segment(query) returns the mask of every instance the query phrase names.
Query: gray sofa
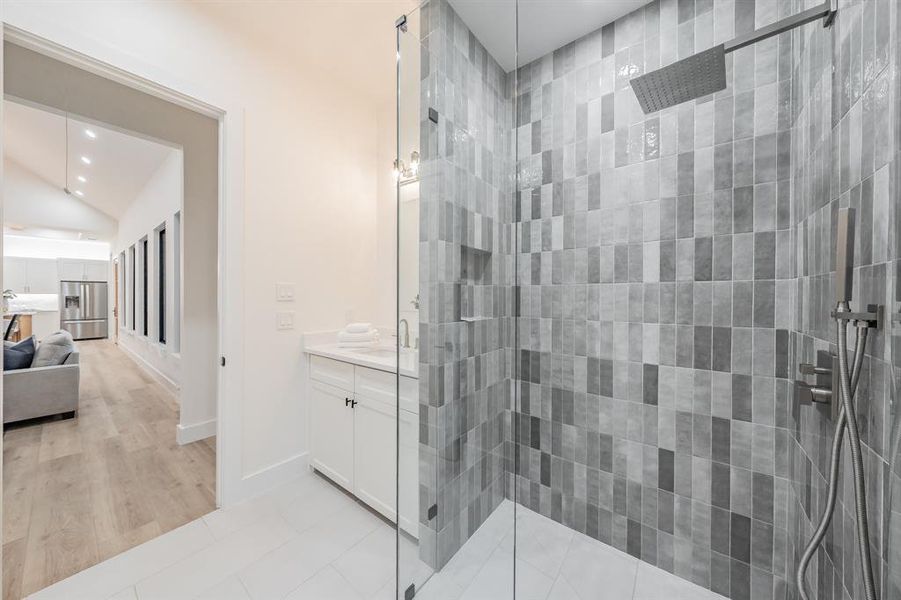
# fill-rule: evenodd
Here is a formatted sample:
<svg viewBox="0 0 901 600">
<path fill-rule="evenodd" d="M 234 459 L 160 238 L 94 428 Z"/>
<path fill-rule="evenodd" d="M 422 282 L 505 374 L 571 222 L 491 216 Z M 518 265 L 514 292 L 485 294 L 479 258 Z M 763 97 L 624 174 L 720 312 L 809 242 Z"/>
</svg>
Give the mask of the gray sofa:
<svg viewBox="0 0 901 600">
<path fill-rule="evenodd" d="M 3 373 L 3 424 L 59 414 L 74 416 L 78 409 L 80 376 L 79 355 L 73 344 L 73 349 L 60 364 L 7 371 Z"/>
</svg>

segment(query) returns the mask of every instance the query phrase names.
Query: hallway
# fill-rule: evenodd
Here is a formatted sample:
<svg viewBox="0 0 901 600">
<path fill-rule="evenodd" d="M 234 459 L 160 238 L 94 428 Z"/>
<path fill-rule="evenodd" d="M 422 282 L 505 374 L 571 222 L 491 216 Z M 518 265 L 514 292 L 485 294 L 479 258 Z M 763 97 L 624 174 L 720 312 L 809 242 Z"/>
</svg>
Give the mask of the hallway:
<svg viewBox="0 0 901 600">
<path fill-rule="evenodd" d="M 180 447 L 175 440 L 178 411 L 177 399 L 148 375 L 109 340 L 78 342 L 82 365 L 80 407 L 77 418 L 11 426 L 4 434 L 3 599 L 16 600 L 215 510 L 215 437 Z"/>
</svg>

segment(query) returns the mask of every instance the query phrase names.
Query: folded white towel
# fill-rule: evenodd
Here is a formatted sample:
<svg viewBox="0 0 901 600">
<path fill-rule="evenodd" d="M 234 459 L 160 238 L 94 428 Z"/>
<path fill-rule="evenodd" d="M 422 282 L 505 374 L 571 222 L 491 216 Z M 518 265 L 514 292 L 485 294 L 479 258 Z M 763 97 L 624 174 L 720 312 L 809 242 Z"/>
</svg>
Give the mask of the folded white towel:
<svg viewBox="0 0 901 600">
<path fill-rule="evenodd" d="M 345 327 L 344 331 L 348 333 L 365 333 L 369 332 L 372 328 L 371 323 L 356 322 L 354 323 L 350 323 Z"/>
<path fill-rule="evenodd" d="M 350 333 L 343 331 L 339 332 L 337 337 L 339 342 L 370 342 L 377 341 L 379 337 L 377 330 L 371 330 L 364 333 Z"/>
</svg>

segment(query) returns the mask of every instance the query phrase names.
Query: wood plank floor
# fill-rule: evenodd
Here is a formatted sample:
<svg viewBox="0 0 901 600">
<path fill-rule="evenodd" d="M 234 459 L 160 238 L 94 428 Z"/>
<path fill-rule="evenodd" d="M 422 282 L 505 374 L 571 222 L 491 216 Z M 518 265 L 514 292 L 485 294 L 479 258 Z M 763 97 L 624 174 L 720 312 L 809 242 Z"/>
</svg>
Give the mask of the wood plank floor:
<svg viewBox="0 0 901 600">
<path fill-rule="evenodd" d="M 178 411 L 178 401 L 109 340 L 78 342 L 82 361 L 80 405 L 77 419 L 45 421 L 7 429 L 3 437 L 3 600 L 16 600 L 201 516 L 215 509 L 215 438 L 180 446 L 175 440 Z"/>
</svg>

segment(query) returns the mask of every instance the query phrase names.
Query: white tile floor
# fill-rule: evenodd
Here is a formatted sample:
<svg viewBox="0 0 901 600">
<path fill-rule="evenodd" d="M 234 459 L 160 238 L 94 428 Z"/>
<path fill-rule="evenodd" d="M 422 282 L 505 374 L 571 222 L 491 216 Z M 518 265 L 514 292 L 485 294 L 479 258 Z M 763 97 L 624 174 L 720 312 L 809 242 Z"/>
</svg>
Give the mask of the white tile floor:
<svg viewBox="0 0 901 600">
<path fill-rule="evenodd" d="M 646 563 L 522 507 L 516 508 L 516 599 L 522 600 L 725 600 L 721 596 Z M 434 575 L 416 596 L 416 600 L 496 600 L 511 597 L 514 540 L 513 527 L 514 504 L 506 500 L 489 518 L 442 570 Z"/>
<path fill-rule="evenodd" d="M 224 600 L 394 600 L 395 530 L 319 476 L 312 474 L 263 496 L 226 510 L 220 510 L 97 565 L 28 597 L 33 600 L 174 600 L 191 599 Z M 519 507 L 517 545 L 517 598 L 521 600 L 664 600 L 710 600 L 720 597 Z M 513 553 L 512 504 L 504 503 L 456 556 L 417 593 L 417 600 L 499 600 L 510 597 Z M 409 548 L 405 556 L 416 555 Z"/>
</svg>

